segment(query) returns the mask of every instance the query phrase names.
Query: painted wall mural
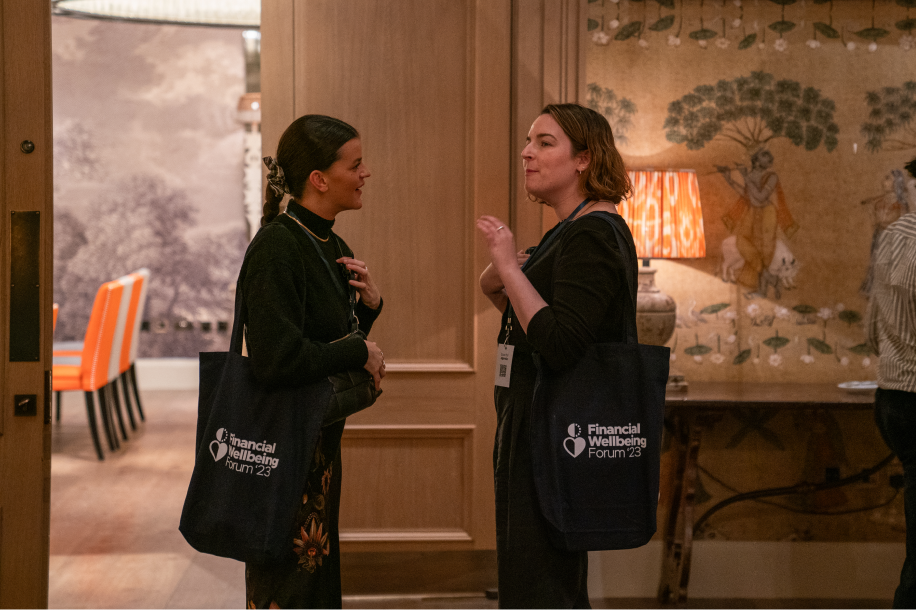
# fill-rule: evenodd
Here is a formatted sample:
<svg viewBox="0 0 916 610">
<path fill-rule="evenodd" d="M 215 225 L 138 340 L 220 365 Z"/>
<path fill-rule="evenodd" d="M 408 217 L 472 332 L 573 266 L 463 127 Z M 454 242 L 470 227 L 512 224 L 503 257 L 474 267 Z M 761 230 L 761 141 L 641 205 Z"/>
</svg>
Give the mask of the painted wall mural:
<svg viewBox="0 0 916 610">
<path fill-rule="evenodd" d="M 872 249 L 881 231 L 902 214 L 916 210 L 916 182 L 902 167 L 916 155 L 916 62 L 912 33 L 916 26 L 916 1 L 744 0 L 598 0 L 589 3 L 591 36 L 587 60 L 588 102 L 626 136 L 617 142 L 629 168 L 694 169 L 699 179 L 708 255 L 705 259 L 655 260 L 656 283 L 678 303 L 677 327 L 670 343 L 674 365 L 691 381 L 717 380 L 774 383 L 832 383 L 874 379 L 878 357 L 867 348 L 863 321 L 868 304 Z M 735 492 L 844 477 L 877 463 L 888 453 L 868 413 L 766 413 L 736 409 L 714 425 L 703 441 L 698 513 Z M 892 465 L 867 482 L 831 491 L 735 505 L 711 518 L 701 535 L 707 538 L 758 540 L 901 540 L 903 506 L 897 486 L 899 465 Z M 621 99 L 632 112 L 620 117 Z"/>
<path fill-rule="evenodd" d="M 52 23 L 54 108 L 55 274 L 54 299 L 61 306 L 55 341 L 81 340 L 99 284 L 144 266 L 151 270 L 146 331 L 140 334 L 140 357 L 195 356 L 201 351 L 227 348 L 232 316 L 234 283 L 248 239 L 243 204 L 244 125 L 236 119 L 236 106 L 245 89 L 245 65 L 240 31 L 82 20 L 54 16 Z"/>
</svg>

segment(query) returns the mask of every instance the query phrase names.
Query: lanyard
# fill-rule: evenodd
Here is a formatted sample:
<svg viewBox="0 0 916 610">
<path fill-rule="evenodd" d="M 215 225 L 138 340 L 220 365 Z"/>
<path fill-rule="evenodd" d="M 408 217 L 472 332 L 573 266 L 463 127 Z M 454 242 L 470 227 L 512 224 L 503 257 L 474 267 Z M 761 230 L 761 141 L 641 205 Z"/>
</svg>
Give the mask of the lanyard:
<svg viewBox="0 0 916 610">
<path fill-rule="evenodd" d="M 522 267 L 522 272 L 529 266 L 539 253 L 545 252 L 549 244 L 562 233 L 575 216 L 589 203 L 590 199 L 586 197 L 567 218 L 560 222 L 551 234 L 538 245 L 526 261 Z M 509 335 L 512 329 L 512 322 L 513 310 L 510 300 L 507 310 L 507 322 L 505 328 L 505 333 L 504 345 L 508 342 Z"/>
</svg>

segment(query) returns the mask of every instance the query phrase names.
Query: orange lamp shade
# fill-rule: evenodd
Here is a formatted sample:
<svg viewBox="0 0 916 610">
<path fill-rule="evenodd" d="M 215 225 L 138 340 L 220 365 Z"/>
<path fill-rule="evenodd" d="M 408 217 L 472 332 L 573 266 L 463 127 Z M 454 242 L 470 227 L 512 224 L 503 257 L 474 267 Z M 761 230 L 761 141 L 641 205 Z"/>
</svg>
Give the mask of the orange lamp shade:
<svg viewBox="0 0 916 610">
<path fill-rule="evenodd" d="M 629 170 L 628 174 L 633 185 L 633 192 L 630 198 L 621 202 L 617 209 L 630 227 L 635 243 L 637 255 L 641 258 L 702 258 L 706 256 L 704 228 L 697 176 L 695 170 Z"/>
</svg>

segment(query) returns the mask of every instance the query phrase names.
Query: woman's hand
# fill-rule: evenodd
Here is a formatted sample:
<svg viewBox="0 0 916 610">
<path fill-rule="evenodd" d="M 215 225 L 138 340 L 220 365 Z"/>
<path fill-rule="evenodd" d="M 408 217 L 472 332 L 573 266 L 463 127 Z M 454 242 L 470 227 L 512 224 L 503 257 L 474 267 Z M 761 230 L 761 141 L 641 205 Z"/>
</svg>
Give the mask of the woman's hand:
<svg viewBox="0 0 916 610">
<path fill-rule="evenodd" d="M 381 302 L 381 296 L 378 288 L 368 271 L 367 263 L 350 257 L 342 257 L 335 262 L 344 264 L 349 271 L 353 272 L 357 275 L 357 279 L 350 279 L 349 284 L 355 287 L 363 303 L 371 309 L 377 309 Z"/>
<path fill-rule="evenodd" d="M 385 368 L 384 354 L 375 343 L 367 340 L 365 341 L 368 351 L 368 358 L 364 368 L 373 376 L 376 390 L 380 390 L 381 380 L 386 375 Z"/>
<path fill-rule="evenodd" d="M 500 312 L 504 311 L 507 303 L 507 299 L 504 288 L 504 283 L 493 265 L 489 264 L 479 278 L 479 284 L 483 293 L 494 305 Z M 530 256 L 524 250 L 520 250 L 516 254 L 518 266 L 521 268 Z"/>
<path fill-rule="evenodd" d="M 486 240 L 492 263 L 499 276 L 504 277 L 502 272 L 518 265 L 518 257 L 514 237 L 510 229 L 496 217 L 486 215 L 479 218 L 476 224 Z"/>
</svg>

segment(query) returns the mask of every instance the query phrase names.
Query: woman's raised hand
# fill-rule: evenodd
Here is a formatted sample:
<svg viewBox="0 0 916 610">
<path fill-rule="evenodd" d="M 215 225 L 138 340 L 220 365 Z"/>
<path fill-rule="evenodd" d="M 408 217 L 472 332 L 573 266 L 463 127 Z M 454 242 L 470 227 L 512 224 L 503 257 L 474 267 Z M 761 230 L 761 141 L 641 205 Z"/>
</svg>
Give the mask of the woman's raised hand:
<svg viewBox="0 0 916 610">
<path fill-rule="evenodd" d="M 380 389 L 381 379 L 386 375 L 385 368 L 384 354 L 375 343 L 367 340 L 365 341 L 368 351 L 368 358 L 364 367 L 374 378 L 376 391 Z"/>
<path fill-rule="evenodd" d="M 498 272 L 511 266 L 517 266 L 519 259 L 516 249 L 514 237 L 510 229 L 499 219 L 493 216 L 484 215 L 478 219 L 476 224 L 486 240 L 492 263 Z"/>
<path fill-rule="evenodd" d="M 369 273 L 367 265 L 365 262 L 349 257 L 337 258 L 337 262 L 346 266 L 348 270 L 355 273 L 358 278 L 349 280 L 350 284 L 355 287 L 365 305 L 371 309 L 376 309 L 380 306 L 381 298 L 380 291 Z"/>
</svg>

